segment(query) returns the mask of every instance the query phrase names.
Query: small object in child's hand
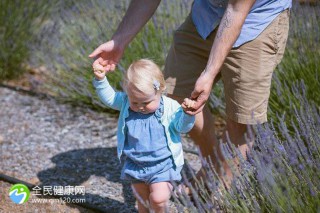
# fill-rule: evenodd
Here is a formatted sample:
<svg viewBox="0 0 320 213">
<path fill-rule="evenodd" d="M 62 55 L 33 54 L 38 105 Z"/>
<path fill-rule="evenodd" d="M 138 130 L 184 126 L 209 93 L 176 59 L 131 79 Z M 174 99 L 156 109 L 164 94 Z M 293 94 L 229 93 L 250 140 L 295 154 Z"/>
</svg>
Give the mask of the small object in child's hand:
<svg viewBox="0 0 320 213">
<path fill-rule="evenodd" d="M 103 73 L 104 71 L 99 68 L 98 65 L 94 65 L 93 70 L 94 68 L 95 73 L 97 70 L 99 73 Z"/>
</svg>

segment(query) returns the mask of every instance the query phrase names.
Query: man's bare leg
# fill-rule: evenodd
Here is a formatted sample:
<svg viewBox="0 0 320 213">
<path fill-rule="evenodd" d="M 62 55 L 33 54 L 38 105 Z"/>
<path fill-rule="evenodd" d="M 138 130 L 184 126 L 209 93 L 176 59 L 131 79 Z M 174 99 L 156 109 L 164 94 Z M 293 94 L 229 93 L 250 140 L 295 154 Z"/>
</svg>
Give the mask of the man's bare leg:
<svg viewBox="0 0 320 213">
<path fill-rule="evenodd" d="M 214 119 L 208 107 L 206 106 L 205 106 L 202 112 L 198 113 L 195 117 L 195 124 L 193 128 L 189 133 L 190 136 L 195 143 L 195 144 L 199 146 L 202 156 L 206 159 L 209 157 L 214 160 L 214 151 L 213 151 L 217 146 L 217 139 L 215 133 L 214 123 Z M 183 98 L 177 96 L 167 95 L 170 97 L 174 99 L 180 103 L 180 105 L 183 101 Z"/>
<path fill-rule="evenodd" d="M 149 202 L 149 198 L 150 192 L 149 185 L 148 185 L 144 183 L 134 183 L 136 184 L 132 184 L 133 189 L 134 187 L 135 192 L 135 194 L 134 192 L 138 205 L 138 209 L 139 213 L 148 213 L 149 211 L 149 209 L 143 204 Z M 143 201 L 144 203 L 140 202 Z"/>
<path fill-rule="evenodd" d="M 215 157 L 214 153 L 214 149 L 218 148 L 217 143 L 218 145 L 218 142 L 215 133 L 215 126 L 214 119 L 208 107 L 206 106 L 205 106 L 202 112 L 198 113 L 195 117 L 195 124 L 193 128 L 189 133 L 190 137 L 199 148 L 202 156 L 203 157 L 207 160 L 210 158 L 214 162 Z M 176 100 L 181 104 L 183 102 L 183 98 L 182 98 L 175 96 L 170 95 L 168 96 Z M 203 175 L 201 171 L 200 170 L 197 174 L 198 179 L 199 178 L 203 176 Z"/>
<path fill-rule="evenodd" d="M 227 119 L 226 132 L 225 130 L 222 137 L 224 142 L 228 141 L 227 140 L 226 134 L 228 134 L 230 140 L 239 150 L 243 156 L 244 157 L 246 157 L 246 155 L 249 149 L 249 147 L 247 144 L 246 140 L 246 136 L 250 146 L 252 145 L 254 138 L 253 132 L 253 130 L 251 130 L 253 135 L 247 134 L 248 125 L 235 122 L 229 119 Z M 249 128 L 252 128 L 250 125 Z M 249 137 L 253 137 L 253 138 L 251 138 Z"/>
<path fill-rule="evenodd" d="M 253 144 L 254 138 L 250 138 L 250 136 L 254 137 L 253 135 L 247 134 L 246 135 L 248 127 L 246 124 L 242 124 L 235 122 L 230 119 L 227 118 L 226 124 L 226 128 L 223 133 L 222 138 L 223 142 L 226 143 L 228 139 L 229 140 L 234 144 L 236 148 L 238 148 L 243 157 L 246 159 L 249 148 Z M 226 175 L 223 179 L 227 187 L 229 187 L 232 180 L 233 175 L 231 170 L 226 161 L 222 160 L 222 164 Z M 237 157 L 234 160 L 234 165 L 237 166 L 239 162 Z M 219 158 L 223 159 L 221 151 L 219 153 Z M 247 138 L 249 145 L 248 147 L 248 145 L 245 137 L 248 137 Z M 250 125 L 249 128 L 253 128 Z"/>
<path fill-rule="evenodd" d="M 204 108 L 202 112 L 197 114 L 196 116 L 194 128 L 189 132 L 190 137 L 192 138 L 196 145 L 198 145 L 202 156 L 203 157 L 207 160 L 209 159 L 209 158 L 213 160 L 215 158 L 214 153 L 214 149 L 218 149 L 218 143 L 217 138 L 215 134 L 215 124 L 214 119 L 208 107 L 204 107 Z"/>
</svg>

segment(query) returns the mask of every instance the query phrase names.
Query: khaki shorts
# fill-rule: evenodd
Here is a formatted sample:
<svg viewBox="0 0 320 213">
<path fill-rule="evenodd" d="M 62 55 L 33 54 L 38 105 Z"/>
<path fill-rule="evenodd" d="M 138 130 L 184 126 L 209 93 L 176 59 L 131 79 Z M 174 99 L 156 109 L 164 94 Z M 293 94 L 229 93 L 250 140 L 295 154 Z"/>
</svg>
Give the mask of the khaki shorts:
<svg viewBox="0 0 320 213">
<path fill-rule="evenodd" d="M 221 78 L 223 82 L 226 102 L 226 113 L 229 119 L 242 124 L 253 124 L 267 122 L 267 109 L 270 92 L 272 74 L 276 66 L 282 59 L 284 52 L 288 35 L 289 25 L 289 10 L 285 10 L 275 18 L 269 26 L 255 39 L 231 50 L 226 59 L 215 82 Z M 164 73 L 167 85 L 167 92 L 176 96 L 183 97 L 190 97 L 197 79 L 206 66 L 212 45 L 217 29 L 211 33 L 207 39 L 203 40 L 197 32 L 190 15 L 189 15 L 183 24 L 174 32 L 174 40 L 167 57 Z"/>
</svg>

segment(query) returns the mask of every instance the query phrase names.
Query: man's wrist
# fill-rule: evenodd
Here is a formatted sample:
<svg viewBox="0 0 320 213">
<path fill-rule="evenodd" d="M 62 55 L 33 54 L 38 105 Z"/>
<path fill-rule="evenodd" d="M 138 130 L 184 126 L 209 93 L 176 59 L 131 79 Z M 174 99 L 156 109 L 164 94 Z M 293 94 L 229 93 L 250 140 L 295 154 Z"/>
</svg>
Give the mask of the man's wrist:
<svg viewBox="0 0 320 213">
<path fill-rule="evenodd" d="M 127 47 L 131 40 L 129 39 L 131 38 L 127 38 L 123 35 L 119 34 L 119 36 L 117 33 L 113 35 L 111 39 L 114 43 L 114 47 L 116 47 L 123 50 Z"/>
<path fill-rule="evenodd" d="M 218 72 L 212 69 L 210 69 L 206 68 L 204 71 L 204 72 L 209 79 L 213 81 L 214 81 L 215 78 L 218 73 Z"/>
</svg>

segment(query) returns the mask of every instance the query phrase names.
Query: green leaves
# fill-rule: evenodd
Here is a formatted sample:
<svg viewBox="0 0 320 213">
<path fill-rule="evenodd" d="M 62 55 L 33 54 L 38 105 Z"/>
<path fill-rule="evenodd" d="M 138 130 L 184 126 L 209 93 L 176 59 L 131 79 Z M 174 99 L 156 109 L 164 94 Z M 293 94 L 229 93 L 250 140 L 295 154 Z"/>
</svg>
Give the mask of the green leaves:
<svg viewBox="0 0 320 213">
<path fill-rule="evenodd" d="M 38 1 L 27 0 L 23 1 L 13 0 L 2 0 L 0 3 L 0 43 L 0 80 L 16 78 L 24 73 L 24 63 L 27 63 L 31 53 L 30 50 L 30 45 L 35 42 L 35 36 L 34 34 L 42 23 L 46 14 L 48 14 L 51 4 L 44 0 Z"/>
<path fill-rule="evenodd" d="M 40 64 L 45 62 L 45 66 L 49 67 L 50 71 L 48 78 L 49 80 L 48 89 L 58 97 L 78 104 L 82 103 L 88 105 L 101 109 L 103 106 L 97 98 L 91 85 L 91 81 L 93 77 L 92 66 L 93 60 L 87 57 L 96 47 L 109 40 L 116 29 L 122 18 L 127 7 L 127 1 L 118 1 L 92 0 L 90 1 L 73 1 L 71 5 L 60 1 L 59 10 L 55 15 L 50 17 L 50 23 L 42 28 L 41 35 L 41 44 L 35 53 Z M 176 28 L 178 23 L 181 23 L 187 15 L 190 5 L 185 5 L 185 2 L 167 1 L 163 1 L 157 10 L 156 14 L 130 44 L 125 51 L 124 55 L 114 72 L 108 74 L 108 78 L 112 86 L 121 91 L 121 86 L 122 72 L 135 60 L 142 58 L 151 58 L 163 68 L 168 49 L 172 39 L 172 32 Z"/>
</svg>

